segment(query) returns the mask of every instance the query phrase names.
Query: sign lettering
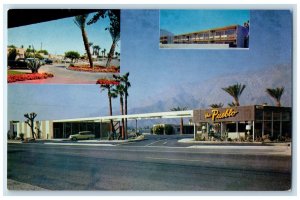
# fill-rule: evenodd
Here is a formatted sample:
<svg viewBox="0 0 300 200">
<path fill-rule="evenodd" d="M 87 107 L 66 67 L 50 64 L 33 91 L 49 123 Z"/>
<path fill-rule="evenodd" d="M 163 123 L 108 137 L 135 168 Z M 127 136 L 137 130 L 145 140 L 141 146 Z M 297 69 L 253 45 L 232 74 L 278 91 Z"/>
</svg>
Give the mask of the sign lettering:
<svg viewBox="0 0 300 200">
<path fill-rule="evenodd" d="M 214 121 L 217 119 L 222 119 L 226 118 L 233 117 L 239 112 L 237 111 L 232 108 L 229 108 L 227 109 L 223 112 L 222 113 L 218 110 L 217 109 L 213 109 L 212 108 L 211 113 L 206 112 L 205 114 L 205 118 L 211 118 L 213 122 Z"/>
</svg>

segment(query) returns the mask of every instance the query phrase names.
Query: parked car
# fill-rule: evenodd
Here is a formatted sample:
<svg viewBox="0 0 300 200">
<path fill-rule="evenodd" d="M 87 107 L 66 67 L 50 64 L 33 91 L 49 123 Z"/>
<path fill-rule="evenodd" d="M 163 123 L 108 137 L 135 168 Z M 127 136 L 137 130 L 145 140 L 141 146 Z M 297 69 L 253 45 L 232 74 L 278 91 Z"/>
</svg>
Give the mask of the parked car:
<svg viewBox="0 0 300 200">
<path fill-rule="evenodd" d="M 95 138 L 95 134 L 91 133 L 91 131 L 80 131 L 82 132 L 78 132 L 78 134 L 73 134 L 69 136 L 69 139 L 76 141 L 77 140 L 94 139 Z"/>
<path fill-rule="evenodd" d="M 24 58 L 20 58 L 16 60 L 8 60 L 8 69 L 29 69 L 27 65 L 26 59 Z"/>
<path fill-rule="evenodd" d="M 46 59 L 44 60 L 45 64 L 52 64 L 53 62 L 53 61 L 49 59 Z"/>
</svg>

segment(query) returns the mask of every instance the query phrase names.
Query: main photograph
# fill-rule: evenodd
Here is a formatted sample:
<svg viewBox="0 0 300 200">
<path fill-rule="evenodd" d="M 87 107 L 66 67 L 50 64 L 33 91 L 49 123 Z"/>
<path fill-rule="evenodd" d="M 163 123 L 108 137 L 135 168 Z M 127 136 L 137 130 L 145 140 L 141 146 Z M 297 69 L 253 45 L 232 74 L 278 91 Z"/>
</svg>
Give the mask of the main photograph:
<svg viewBox="0 0 300 200">
<path fill-rule="evenodd" d="M 120 9 L 120 73 L 112 74 L 109 79 L 102 79 L 89 84 L 8 84 L 7 165 L 7 187 L 9 191 L 22 190 L 123 191 L 281 191 L 288 194 L 292 189 L 292 149 L 293 145 L 292 120 L 292 73 L 293 69 L 292 50 L 293 14 L 292 10 L 175 10 L 140 10 Z M 183 41 L 190 40 L 190 43 L 171 44 L 172 48 L 162 48 L 162 35 L 174 41 L 175 36 L 168 35 L 171 31 L 175 35 L 188 32 Z M 206 44 L 191 42 L 200 40 L 206 30 L 209 35 Z M 178 17 L 177 23 L 164 23 Z M 191 48 L 187 45 L 200 45 L 199 48 Z M 244 30 L 247 34 L 241 36 L 240 30 Z M 104 20 L 100 16 L 99 23 Z"/>
</svg>

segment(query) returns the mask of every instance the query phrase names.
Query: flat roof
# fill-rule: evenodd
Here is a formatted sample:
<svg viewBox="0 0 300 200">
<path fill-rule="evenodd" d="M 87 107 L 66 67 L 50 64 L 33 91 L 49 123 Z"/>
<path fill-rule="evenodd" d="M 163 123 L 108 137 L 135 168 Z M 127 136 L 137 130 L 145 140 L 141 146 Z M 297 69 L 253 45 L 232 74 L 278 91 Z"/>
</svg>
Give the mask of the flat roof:
<svg viewBox="0 0 300 200">
<path fill-rule="evenodd" d="M 151 119 L 180 118 L 189 118 L 193 117 L 193 110 L 186 110 L 184 111 L 178 111 L 162 112 L 150 113 L 136 114 L 122 115 L 108 116 L 100 117 L 80 118 L 70 119 L 54 120 L 51 121 L 55 122 L 71 122 L 82 121 L 101 122 L 108 122 L 111 120 L 119 120 L 127 118 L 127 120 L 134 120 Z"/>
<path fill-rule="evenodd" d="M 195 32 L 191 32 L 175 35 L 174 36 L 174 37 L 179 36 L 189 35 L 192 34 L 205 32 L 215 30 L 213 31 L 224 30 L 237 27 L 237 26 L 241 26 L 242 25 L 235 24 L 233 25 L 232 25 L 221 27 L 209 29 L 196 31 Z"/>
</svg>

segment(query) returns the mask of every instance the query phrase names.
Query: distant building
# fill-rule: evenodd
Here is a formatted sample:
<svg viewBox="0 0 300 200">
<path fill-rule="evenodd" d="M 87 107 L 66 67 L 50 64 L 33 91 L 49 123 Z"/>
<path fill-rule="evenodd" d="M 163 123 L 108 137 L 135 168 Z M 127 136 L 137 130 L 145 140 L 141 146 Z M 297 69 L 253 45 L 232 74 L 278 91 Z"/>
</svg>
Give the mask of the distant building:
<svg viewBox="0 0 300 200">
<path fill-rule="evenodd" d="M 162 132 L 163 133 L 159 133 L 165 135 L 180 134 L 180 125 L 176 124 L 154 124 L 152 128 L 152 130 L 156 129 L 158 127 L 163 127 Z M 194 132 L 194 125 L 190 124 L 184 124 L 183 127 L 183 134 L 193 134 Z M 169 129 L 165 127 L 170 127 Z"/>
<path fill-rule="evenodd" d="M 160 39 L 160 43 L 163 44 L 172 44 L 173 42 L 174 34 L 168 31 L 161 29 L 160 32 L 160 37 L 161 35 Z"/>
<path fill-rule="evenodd" d="M 25 58 L 25 54 L 26 50 L 25 48 L 15 48 L 17 53 L 16 59 L 23 58 Z M 14 48 L 7 48 L 7 54 L 8 56 L 9 52 Z"/>
<path fill-rule="evenodd" d="M 230 48 L 231 47 L 234 47 L 243 48 L 247 47 L 247 43 L 245 41 L 248 35 L 248 29 L 243 26 L 239 25 L 232 25 L 228 26 L 198 31 L 194 32 L 175 35 L 170 40 L 170 36 L 162 35 L 161 35 L 160 39 L 160 43 L 165 44 L 228 44 Z"/>
</svg>

